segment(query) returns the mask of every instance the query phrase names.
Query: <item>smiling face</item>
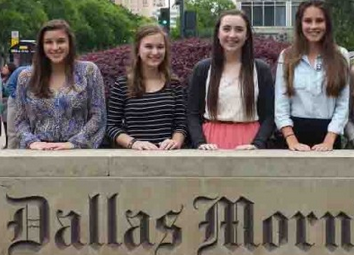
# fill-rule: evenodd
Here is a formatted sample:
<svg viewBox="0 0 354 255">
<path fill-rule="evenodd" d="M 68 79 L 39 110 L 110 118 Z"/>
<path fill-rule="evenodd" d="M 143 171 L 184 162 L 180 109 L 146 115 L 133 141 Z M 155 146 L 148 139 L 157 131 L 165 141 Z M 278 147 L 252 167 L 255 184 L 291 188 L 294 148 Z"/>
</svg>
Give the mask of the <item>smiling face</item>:
<svg viewBox="0 0 354 255">
<path fill-rule="evenodd" d="M 46 57 L 50 60 L 52 64 L 60 64 L 65 62 L 67 56 L 68 56 L 70 48 L 69 43 L 69 38 L 67 33 L 62 29 L 57 29 L 59 30 L 50 30 L 45 32 L 43 36 L 43 50 Z"/>
<path fill-rule="evenodd" d="M 139 46 L 138 55 L 140 58 L 143 65 L 144 66 L 151 68 L 158 68 L 159 66 L 164 60 L 166 53 L 166 47 L 164 38 L 162 34 L 160 33 L 155 33 L 157 34 L 148 35 L 144 37 L 141 41 Z"/>
<path fill-rule="evenodd" d="M 220 26 L 218 32 L 218 37 L 220 44 L 223 49 L 225 53 L 235 52 L 241 50 L 247 39 L 247 26 L 245 20 L 239 15 L 225 15 L 221 20 Z"/>
<path fill-rule="evenodd" d="M 303 36 L 307 39 L 309 43 L 313 43 L 317 44 L 321 42 L 324 37 L 326 33 L 326 21 L 325 16 L 323 12 L 320 8 L 313 6 L 311 6 L 305 9 L 301 22 Z"/>
</svg>

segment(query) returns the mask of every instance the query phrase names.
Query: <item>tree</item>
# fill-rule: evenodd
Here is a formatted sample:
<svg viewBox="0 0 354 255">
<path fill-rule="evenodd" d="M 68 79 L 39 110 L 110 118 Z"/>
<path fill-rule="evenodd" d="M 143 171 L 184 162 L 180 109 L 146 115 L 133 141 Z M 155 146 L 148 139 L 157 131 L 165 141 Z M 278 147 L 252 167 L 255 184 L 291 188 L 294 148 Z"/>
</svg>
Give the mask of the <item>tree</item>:
<svg viewBox="0 0 354 255">
<path fill-rule="evenodd" d="M 354 50 L 354 18 L 353 20 L 354 14 L 354 1 L 352 0 L 341 1 L 335 0 L 327 0 L 327 2 L 331 7 L 334 22 L 335 37 L 338 44 L 350 50 Z"/>
<path fill-rule="evenodd" d="M 11 31 L 19 31 L 21 39 L 35 39 L 37 32 L 43 23 L 47 20 L 47 16 L 40 1 L 28 0 L 24 1 L 20 0 L 0 0 L 0 8 L 1 12 L 0 17 L 0 22 L 1 26 L 0 33 L 0 54 L 3 56 L 7 56 L 10 47 Z"/>
<path fill-rule="evenodd" d="M 0 55 L 7 55 L 10 45 L 11 31 L 19 31 L 21 39 L 35 39 L 40 27 L 47 21 L 53 19 L 64 19 L 70 24 L 76 36 L 78 48 L 80 53 L 96 50 L 106 49 L 124 43 L 130 42 L 133 35 L 133 30 L 141 24 L 148 22 L 148 19 L 133 14 L 128 10 L 109 1 L 105 0 L 8 0 L 0 0 L 0 22 L 1 26 L 0 33 Z"/>
<path fill-rule="evenodd" d="M 219 16 L 223 11 L 236 8 L 235 4 L 230 0 L 186 0 L 186 9 L 196 11 L 197 15 L 197 29 L 200 36 L 209 36 L 211 35 L 216 22 Z"/>
</svg>

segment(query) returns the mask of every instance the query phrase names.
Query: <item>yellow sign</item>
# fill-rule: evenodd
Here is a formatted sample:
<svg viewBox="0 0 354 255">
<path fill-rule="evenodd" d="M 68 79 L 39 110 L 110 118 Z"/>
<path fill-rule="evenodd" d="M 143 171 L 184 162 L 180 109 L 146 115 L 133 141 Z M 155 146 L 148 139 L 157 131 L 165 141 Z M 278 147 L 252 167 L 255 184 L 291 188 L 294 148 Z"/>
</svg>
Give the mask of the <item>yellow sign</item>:
<svg viewBox="0 0 354 255">
<path fill-rule="evenodd" d="M 11 47 L 19 43 L 19 31 L 11 31 Z"/>
<path fill-rule="evenodd" d="M 11 38 L 11 47 L 19 43 L 19 38 Z"/>
</svg>

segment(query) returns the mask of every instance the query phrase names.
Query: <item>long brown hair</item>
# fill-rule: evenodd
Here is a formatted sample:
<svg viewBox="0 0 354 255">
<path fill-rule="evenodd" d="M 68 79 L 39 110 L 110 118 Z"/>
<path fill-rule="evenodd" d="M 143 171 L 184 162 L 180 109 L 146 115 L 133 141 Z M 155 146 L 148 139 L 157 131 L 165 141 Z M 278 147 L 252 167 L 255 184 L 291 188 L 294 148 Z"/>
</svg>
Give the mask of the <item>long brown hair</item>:
<svg viewBox="0 0 354 255">
<path fill-rule="evenodd" d="M 303 55 L 308 53 L 309 46 L 308 42 L 303 33 L 302 28 L 302 21 L 305 10 L 312 6 L 318 8 L 322 11 L 325 18 L 326 26 L 326 31 L 321 42 L 322 51 L 321 54 L 323 58 L 323 64 L 326 76 L 325 79 L 326 83 L 326 94 L 329 96 L 338 97 L 340 92 L 346 85 L 348 78 L 348 65 L 346 60 L 335 43 L 333 36 L 333 25 L 329 9 L 326 3 L 320 0 L 311 0 L 302 2 L 299 6 L 296 14 L 295 35 L 294 42 L 292 46 L 285 50 L 284 55 L 284 77 L 286 81 L 287 92 L 285 93 L 289 96 L 293 96 L 295 94 L 293 82 L 294 80 L 294 69 L 299 63 Z"/>
<path fill-rule="evenodd" d="M 158 71 L 163 75 L 167 83 L 170 83 L 171 79 L 171 75 L 170 56 L 170 43 L 165 32 L 164 32 L 160 26 L 156 25 L 146 25 L 141 27 L 140 27 L 136 33 L 134 42 L 132 50 L 131 63 L 127 70 L 128 82 L 128 95 L 131 97 L 141 97 L 145 92 L 144 77 L 143 79 L 141 58 L 139 56 L 139 51 L 140 45 L 142 40 L 147 36 L 158 34 L 162 35 L 164 39 L 165 49 L 165 55 L 163 60 L 158 67 Z"/>
<path fill-rule="evenodd" d="M 63 30 L 67 34 L 69 41 L 69 52 L 65 60 L 65 71 L 66 75 L 69 85 L 74 86 L 74 66 L 76 55 L 75 43 L 75 39 L 74 35 L 66 21 L 58 19 L 49 21 L 43 25 L 38 34 L 37 39 L 36 49 L 33 60 L 33 73 L 29 82 L 29 88 L 37 97 L 42 98 L 48 98 L 51 96 L 51 92 L 49 88 L 49 84 L 50 78 L 52 72 L 50 60 L 45 54 L 43 44 L 44 46 L 44 36 L 47 31 L 59 30 Z"/>
<path fill-rule="evenodd" d="M 254 63 L 253 40 L 251 24 L 247 16 L 241 10 L 229 10 L 222 13 L 219 17 L 214 29 L 212 51 L 210 80 L 207 99 L 208 110 L 213 120 L 216 120 L 219 92 L 220 80 L 222 75 L 224 64 L 224 51 L 219 41 L 218 35 L 222 19 L 226 16 L 233 15 L 242 17 L 246 24 L 247 34 L 247 38 L 242 48 L 241 65 L 240 73 L 241 93 L 243 98 L 243 102 L 245 106 L 245 112 L 247 117 L 252 117 L 255 111 L 254 92 Z"/>
<path fill-rule="evenodd" d="M 354 98 L 354 65 L 353 63 L 350 67 L 350 82 L 351 96 L 353 100 Z"/>
</svg>

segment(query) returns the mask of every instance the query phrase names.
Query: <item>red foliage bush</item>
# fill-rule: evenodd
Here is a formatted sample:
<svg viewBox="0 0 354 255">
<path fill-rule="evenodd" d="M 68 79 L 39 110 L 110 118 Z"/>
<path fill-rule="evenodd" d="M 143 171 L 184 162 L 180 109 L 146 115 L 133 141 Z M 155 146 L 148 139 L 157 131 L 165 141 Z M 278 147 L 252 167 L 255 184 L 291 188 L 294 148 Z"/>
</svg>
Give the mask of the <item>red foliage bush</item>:
<svg viewBox="0 0 354 255">
<path fill-rule="evenodd" d="M 172 43 L 172 65 L 173 73 L 177 75 L 185 85 L 188 79 L 192 71 L 195 64 L 199 61 L 210 56 L 211 50 L 211 44 L 210 40 L 195 38 L 180 40 Z M 106 85 L 106 92 L 108 93 L 109 89 L 117 78 L 125 73 L 126 67 L 129 63 L 130 53 L 130 45 L 125 45 L 113 49 L 97 52 L 87 54 L 81 57 L 82 60 L 88 60 L 97 64 L 101 71 Z M 274 73 L 276 61 L 282 49 L 284 49 L 288 45 L 271 39 L 265 39 L 255 38 L 254 42 L 255 52 L 255 57 L 263 59 L 271 66 L 273 73 Z"/>
</svg>

